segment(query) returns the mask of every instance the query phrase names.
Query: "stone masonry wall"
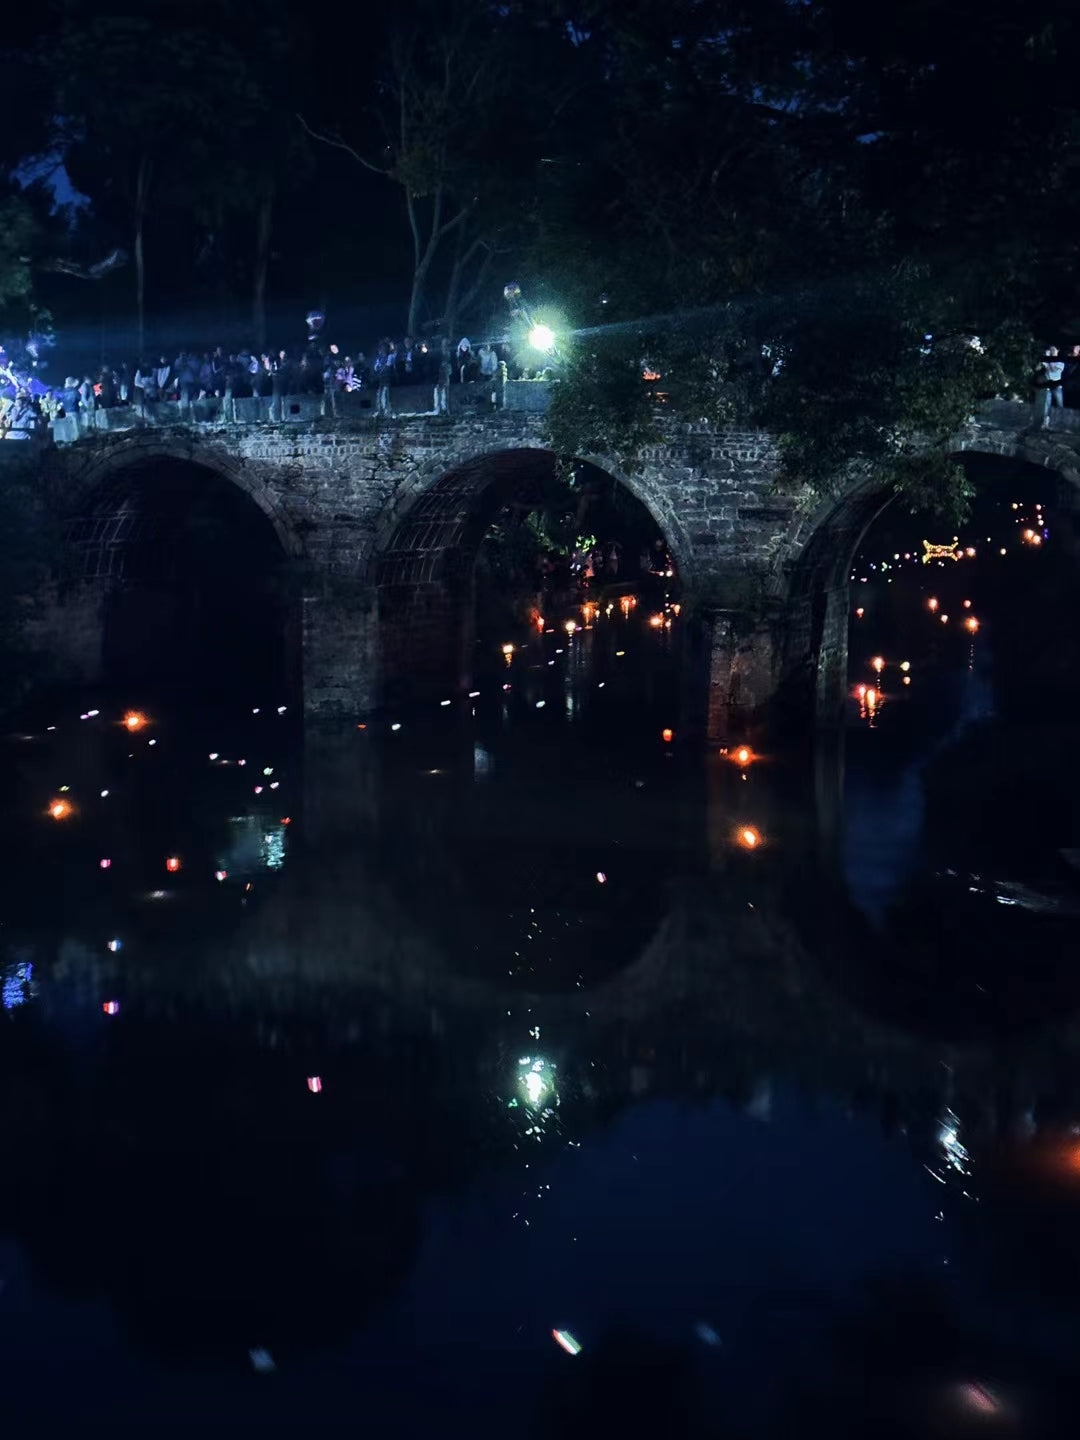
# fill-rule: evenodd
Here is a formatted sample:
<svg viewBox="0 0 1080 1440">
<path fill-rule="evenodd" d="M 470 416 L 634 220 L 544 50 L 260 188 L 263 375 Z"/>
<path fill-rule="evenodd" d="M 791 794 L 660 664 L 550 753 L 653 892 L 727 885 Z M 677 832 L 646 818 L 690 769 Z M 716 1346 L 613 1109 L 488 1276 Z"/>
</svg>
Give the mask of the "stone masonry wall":
<svg viewBox="0 0 1080 1440">
<path fill-rule="evenodd" d="M 65 516 L 81 515 L 107 504 L 108 484 L 128 466 L 143 461 L 152 485 L 152 461 L 165 456 L 203 465 L 245 492 L 266 518 L 303 576 L 303 660 L 305 704 L 310 715 L 354 713 L 379 700 L 379 614 L 374 578 L 378 557 L 412 507 L 456 467 L 505 452 L 544 449 L 544 415 L 523 410 L 473 411 L 447 417 L 412 415 L 381 422 L 371 418 L 319 418 L 309 402 L 288 423 L 140 425 L 121 431 L 111 411 L 110 427 L 47 450 L 43 461 L 54 504 Z M 582 456 L 611 473 L 646 505 L 666 537 L 678 565 L 688 613 L 725 614 L 726 635 L 742 637 L 704 650 L 732 656 L 729 700 L 739 685 L 757 701 L 770 686 L 765 671 L 807 661 L 792 654 L 791 636 L 778 646 L 776 633 L 730 626 L 730 617 L 760 604 L 761 593 L 772 594 L 783 624 L 784 604 L 806 612 L 810 589 L 792 599 L 792 581 L 815 542 L 827 550 L 830 524 L 836 529 L 836 550 L 849 544 L 858 525 L 835 499 L 813 514 L 778 489 L 779 451 L 769 435 L 670 421 L 663 443 L 646 449 L 628 471 L 605 456 Z M 1028 407 L 997 407 L 957 440 L 957 447 L 1021 456 L 1080 478 L 1080 431 L 1023 434 Z M 836 650 L 846 598 L 836 591 L 835 573 L 817 587 L 829 590 L 829 633 Z M 822 618 L 789 628 L 821 640 Z M 439 598 L 428 595 L 413 609 L 424 614 Z M 729 682 L 710 674 L 713 689 Z"/>
</svg>

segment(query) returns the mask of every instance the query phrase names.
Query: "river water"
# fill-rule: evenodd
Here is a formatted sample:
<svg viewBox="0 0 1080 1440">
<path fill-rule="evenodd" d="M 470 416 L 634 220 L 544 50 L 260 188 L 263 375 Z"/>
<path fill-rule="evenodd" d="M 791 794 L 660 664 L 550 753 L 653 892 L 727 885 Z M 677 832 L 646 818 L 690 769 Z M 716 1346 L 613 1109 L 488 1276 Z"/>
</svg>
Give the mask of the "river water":
<svg viewBox="0 0 1080 1440">
<path fill-rule="evenodd" d="M 1073 688 L 1070 649 L 1031 643 L 1068 603 L 1071 519 L 1032 485 L 979 503 L 956 559 L 922 565 L 919 529 L 902 518 L 872 530 L 853 568 L 850 702 L 843 739 L 753 734 L 746 756 L 701 745 L 684 725 L 678 667 L 680 614 L 655 596 L 566 617 L 483 648 L 473 697 L 302 736 L 288 695 L 221 695 L 189 705 L 137 693 L 55 699 L 4 741 L 3 1012 L 0 1021 L 5 1173 L 0 1193 L 0 1301 L 5 1415 L 16 1428 L 260 1426 L 289 1433 L 462 1434 L 883 1435 L 1068 1434 L 1080 1280 L 1080 1070 Z"/>
</svg>

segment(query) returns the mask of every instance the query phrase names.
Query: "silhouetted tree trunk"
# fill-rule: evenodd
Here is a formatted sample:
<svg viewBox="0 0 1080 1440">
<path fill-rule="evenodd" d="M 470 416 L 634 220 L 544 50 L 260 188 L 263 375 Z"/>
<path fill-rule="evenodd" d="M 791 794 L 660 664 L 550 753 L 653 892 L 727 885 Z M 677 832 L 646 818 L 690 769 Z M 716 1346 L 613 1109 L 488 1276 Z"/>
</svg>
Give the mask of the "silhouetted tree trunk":
<svg viewBox="0 0 1080 1440">
<path fill-rule="evenodd" d="M 260 351 L 265 349 L 267 332 L 266 317 L 266 291 L 269 265 L 274 193 L 272 185 L 264 193 L 259 204 L 256 216 L 256 243 L 253 288 L 253 317 L 254 343 Z"/>
<path fill-rule="evenodd" d="M 144 227 L 150 187 L 152 166 L 148 155 L 144 152 L 140 158 L 137 175 L 134 214 L 134 258 L 136 285 L 138 345 L 138 354 L 140 361 L 144 358 L 145 336 L 145 280 Z"/>
</svg>

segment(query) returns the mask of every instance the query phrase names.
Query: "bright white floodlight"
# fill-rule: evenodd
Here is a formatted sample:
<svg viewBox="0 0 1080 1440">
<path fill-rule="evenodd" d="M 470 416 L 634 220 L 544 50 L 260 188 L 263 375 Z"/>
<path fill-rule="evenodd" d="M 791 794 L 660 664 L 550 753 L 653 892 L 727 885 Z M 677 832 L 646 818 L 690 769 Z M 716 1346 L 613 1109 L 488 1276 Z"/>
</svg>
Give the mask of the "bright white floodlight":
<svg viewBox="0 0 1080 1440">
<path fill-rule="evenodd" d="M 543 324 L 536 324 L 530 330 L 528 336 L 529 344 L 535 349 L 543 353 L 551 353 L 555 347 L 555 335 L 551 328 Z"/>
</svg>

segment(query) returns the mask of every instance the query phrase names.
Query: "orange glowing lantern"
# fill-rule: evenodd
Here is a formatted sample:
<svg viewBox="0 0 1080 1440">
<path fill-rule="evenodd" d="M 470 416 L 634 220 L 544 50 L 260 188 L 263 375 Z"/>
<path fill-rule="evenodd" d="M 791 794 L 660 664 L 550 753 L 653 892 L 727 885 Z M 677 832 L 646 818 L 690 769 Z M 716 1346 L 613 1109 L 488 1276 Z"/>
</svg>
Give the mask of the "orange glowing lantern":
<svg viewBox="0 0 1080 1440">
<path fill-rule="evenodd" d="M 674 738 L 674 731 L 670 728 L 664 728 L 662 731 L 662 738 L 665 743 L 671 743 Z"/>
<path fill-rule="evenodd" d="M 501 648 L 507 664 L 509 665 L 514 652 L 514 646 L 510 643 L 505 643 Z"/>
<path fill-rule="evenodd" d="M 745 848 L 752 850 L 758 847 L 761 842 L 761 836 L 755 827 L 747 826 L 739 830 L 738 837 L 739 843 Z"/>
<path fill-rule="evenodd" d="M 753 753 L 750 748 L 744 745 L 737 748 L 734 753 L 734 759 L 739 765 L 744 767 L 750 764 L 754 758 Z"/>
<path fill-rule="evenodd" d="M 861 684 L 856 687 L 856 695 L 859 700 L 864 700 L 867 694 L 867 687 L 865 684 Z"/>
<path fill-rule="evenodd" d="M 623 596 L 620 602 L 620 607 L 624 616 L 628 616 L 632 605 L 631 597 L 627 596 Z"/>
<path fill-rule="evenodd" d="M 170 873 L 175 873 L 179 871 L 181 867 L 181 861 L 179 857 L 175 856 L 170 856 L 165 860 L 166 870 Z"/>
<path fill-rule="evenodd" d="M 862 618 L 865 612 L 863 607 L 858 607 L 855 612 L 857 618 Z"/>
<path fill-rule="evenodd" d="M 978 631 L 980 623 L 976 617 L 972 616 L 965 621 L 967 630 L 973 634 Z"/>
<path fill-rule="evenodd" d="M 58 798 L 51 802 L 48 808 L 48 812 L 53 819 L 58 821 L 68 819 L 73 813 L 73 807 L 70 802 L 61 798 Z"/>
<path fill-rule="evenodd" d="M 927 604 L 931 612 L 936 612 L 938 609 L 939 603 L 936 597 L 932 597 L 928 599 Z"/>
<path fill-rule="evenodd" d="M 576 622 L 573 620 L 566 620 L 564 627 L 568 636 L 572 636 L 576 631 L 578 627 Z"/>
<path fill-rule="evenodd" d="M 963 602 L 963 607 L 966 609 L 970 609 L 972 603 L 970 599 L 965 599 Z"/>
<path fill-rule="evenodd" d="M 884 667 L 885 662 L 882 656 L 877 656 L 872 659 L 871 666 L 879 676 Z"/>
<path fill-rule="evenodd" d="M 126 729 L 131 732 L 135 732 L 145 727 L 148 723 L 147 718 L 143 713 L 136 711 L 130 711 L 125 714 L 122 722 Z"/>
<path fill-rule="evenodd" d="M 664 616 L 661 614 L 655 614 L 649 617 L 649 625 L 653 628 L 659 628 L 663 626 L 664 622 Z"/>
</svg>

